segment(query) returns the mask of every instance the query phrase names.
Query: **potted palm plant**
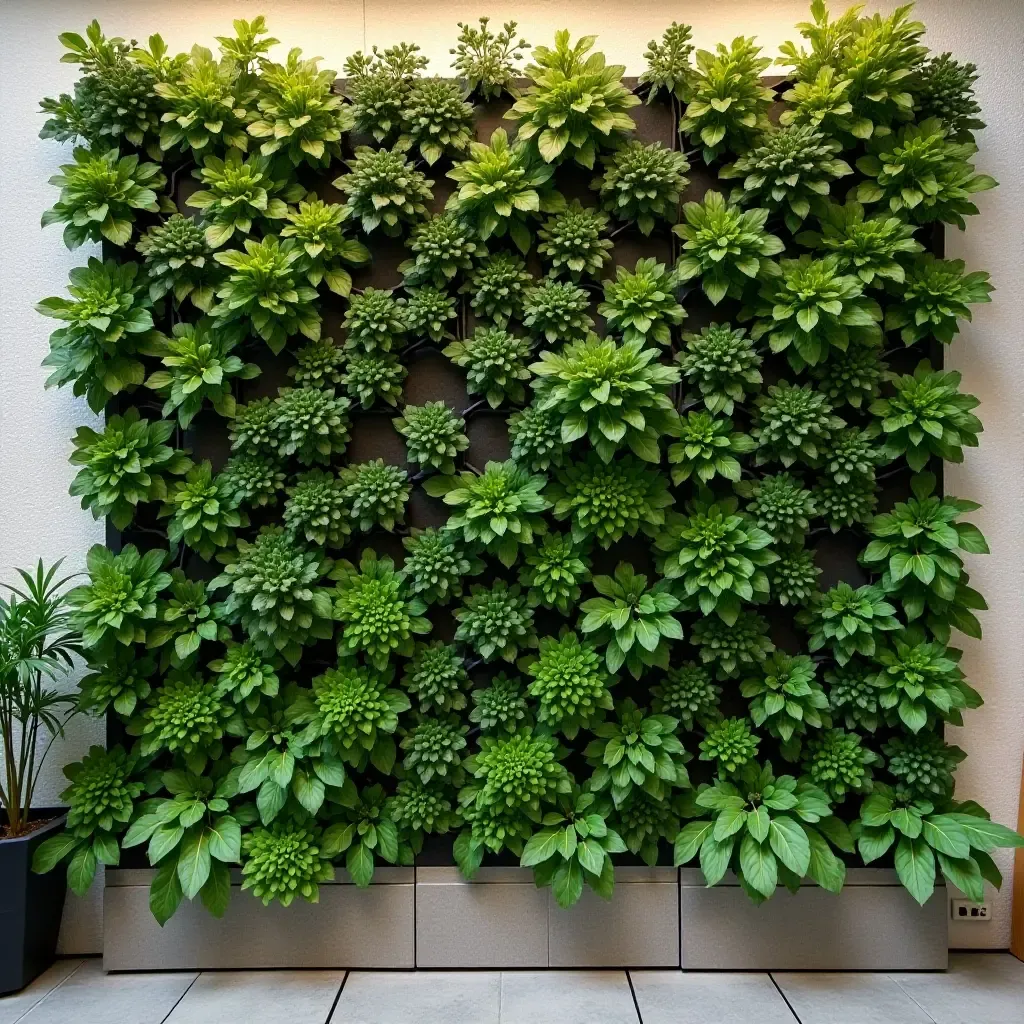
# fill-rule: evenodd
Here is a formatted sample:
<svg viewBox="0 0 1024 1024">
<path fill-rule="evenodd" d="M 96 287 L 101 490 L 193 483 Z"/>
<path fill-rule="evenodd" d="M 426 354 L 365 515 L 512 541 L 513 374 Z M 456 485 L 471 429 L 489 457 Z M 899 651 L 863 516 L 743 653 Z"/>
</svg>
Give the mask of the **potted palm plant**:
<svg viewBox="0 0 1024 1024">
<path fill-rule="evenodd" d="M 69 577 L 57 578 L 60 561 L 47 569 L 40 560 L 33 573 L 18 569 L 22 587 L 6 585 L 7 594 L 0 597 L 0 754 L 4 760 L 0 778 L 0 803 L 6 820 L 0 817 L 0 995 L 19 990 L 53 962 L 66 891 L 65 879 L 56 874 L 41 876 L 30 870 L 36 849 L 63 826 L 65 815 L 60 808 L 33 808 L 33 799 L 42 768 L 51 747 L 77 709 L 76 696 L 59 690 L 58 683 L 68 672 L 79 649 L 78 638 L 69 625 L 66 590 Z"/>
</svg>

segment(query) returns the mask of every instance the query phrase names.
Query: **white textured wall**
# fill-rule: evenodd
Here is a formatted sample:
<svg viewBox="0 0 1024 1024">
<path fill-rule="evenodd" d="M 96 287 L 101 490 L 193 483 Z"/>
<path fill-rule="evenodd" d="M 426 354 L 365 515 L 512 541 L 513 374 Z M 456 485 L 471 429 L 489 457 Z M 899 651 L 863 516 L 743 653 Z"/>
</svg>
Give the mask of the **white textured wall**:
<svg viewBox="0 0 1024 1024">
<path fill-rule="evenodd" d="M 66 460 L 74 427 L 93 420 L 86 406 L 65 391 L 44 393 L 42 360 L 53 323 L 33 313 L 34 300 L 63 290 L 68 269 L 89 254 L 64 250 L 57 227 L 41 233 L 38 216 L 56 197 L 47 180 L 62 159 L 56 145 L 38 140 L 37 100 L 70 88 L 77 69 L 59 63 L 58 31 L 80 30 L 95 16 L 108 33 L 143 39 L 158 30 L 175 51 L 229 32 L 231 19 L 265 13 L 275 36 L 323 57 L 336 70 L 353 50 L 410 39 L 419 43 L 438 74 L 446 71 L 456 23 L 488 12 L 496 25 L 513 16 L 530 42 L 549 42 L 555 29 L 599 33 L 599 48 L 633 74 L 640 72 L 645 44 L 674 19 L 690 21 L 699 46 L 753 32 L 770 55 L 806 14 L 807 3 L 786 0 L 693 0 L 683 5 L 656 0 L 592 0 L 586 2 L 467 0 L 160 0 L 0 0 L 0 569 L 66 555 L 69 567 L 80 569 L 88 546 L 102 539 L 102 528 L 65 493 L 73 474 Z M 971 558 L 972 580 L 989 598 L 984 643 L 968 642 L 963 667 L 987 700 L 953 736 L 971 755 L 959 771 L 959 792 L 982 801 L 1001 822 L 1014 824 L 1024 738 L 1024 529 L 1024 429 L 1020 400 L 1024 392 L 1024 97 L 1024 2 L 1020 0 L 925 0 L 917 11 L 929 26 L 928 45 L 976 62 L 983 74 L 977 91 L 989 126 L 980 136 L 979 168 L 995 175 L 1002 187 L 980 196 L 981 215 L 971 220 L 967 234 L 951 231 L 948 254 L 991 272 L 998 290 L 953 347 L 949 363 L 964 370 L 965 388 L 982 398 L 980 413 L 987 427 L 980 448 L 947 475 L 951 491 L 984 502 L 976 520 L 991 541 L 992 557 Z M 1009 885 L 992 898 L 993 921 L 951 930 L 953 946 L 1006 947 L 1009 936 Z M 98 951 L 100 902 L 96 891 L 89 901 L 70 900 L 63 941 L 67 951 Z M 75 759 L 104 733 L 99 723 L 77 723 L 46 773 L 39 799 L 52 801 L 61 788 L 60 759 Z M 1001 855 L 1000 864 L 1008 873 L 1012 858 Z"/>
</svg>

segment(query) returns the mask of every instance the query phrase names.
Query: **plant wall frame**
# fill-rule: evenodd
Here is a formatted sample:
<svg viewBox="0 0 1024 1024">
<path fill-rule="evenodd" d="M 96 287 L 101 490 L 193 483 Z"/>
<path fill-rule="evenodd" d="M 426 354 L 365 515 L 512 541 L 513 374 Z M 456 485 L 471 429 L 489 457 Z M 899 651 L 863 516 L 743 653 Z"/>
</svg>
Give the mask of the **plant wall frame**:
<svg viewBox="0 0 1024 1024">
<path fill-rule="evenodd" d="M 280 62 L 263 18 L 239 22 L 217 45 L 173 56 L 156 34 L 143 46 L 89 28 L 60 38 L 82 73 L 73 93 L 44 101 L 44 137 L 73 144 L 44 224 L 61 223 L 67 246 L 103 245 L 39 311 L 62 322 L 51 338 L 49 386 L 68 386 L 107 421 L 73 438 L 74 496 L 109 528 L 72 600 L 89 658 L 81 706 L 109 718 L 109 743 L 68 768 L 69 825 L 37 858 L 39 871 L 66 862 L 72 889 L 85 891 L 98 864 L 147 863 L 157 868 L 150 906 L 161 923 L 187 898 L 223 914 L 233 866 L 263 903 L 311 900 L 340 865 L 362 886 L 380 864 L 455 862 L 470 878 L 484 861 L 521 863 L 568 908 L 587 886 L 612 899 L 616 863 L 698 863 L 710 885 L 732 870 L 755 903 L 807 880 L 838 892 L 849 864 L 889 863 L 921 903 L 942 875 L 974 899 L 999 878 L 990 851 L 1022 840 L 953 790 L 962 751 L 943 734 L 982 700 L 958 667 L 957 633 L 979 636 L 983 597 L 970 587 L 963 556 L 987 551 L 969 501 L 943 494 L 942 461 L 960 461 L 983 427 L 941 354 L 992 287 L 985 272 L 942 257 L 942 230 L 977 211 L 972 196 L 997 184 L 974 167 L 975 67 L 927 52 L 909 6 L 888 16 L 830 15 L 818 0 L 775 70 L 752 38 L 695 51 L 682 24 L 650 43 L 639 80 L 605 61 L 592 36 L 529 46 L 515 26 L 460 25 L 451 77 L 435 77 L 413 43 L 351 56 L 341 77 L 293 49 Z"/>
</svg>

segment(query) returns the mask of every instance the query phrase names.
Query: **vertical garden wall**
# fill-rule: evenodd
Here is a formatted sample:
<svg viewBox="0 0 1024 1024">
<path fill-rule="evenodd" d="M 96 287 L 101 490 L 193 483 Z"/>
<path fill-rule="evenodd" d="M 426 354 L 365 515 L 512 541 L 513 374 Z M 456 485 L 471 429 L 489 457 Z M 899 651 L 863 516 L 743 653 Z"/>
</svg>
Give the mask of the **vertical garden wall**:
<svg viewBox="0 0 1024 1024">
<path fill-rule="evenodd" d="M 143 49 L 90 32 L 63 40 L 84 73 L 74 96 L 48 101 L 46 135 L 78 143 L 52 212 L 70 246 L 103 240 L 106 258 L 74 272 L 68 294 L 39 304 L 64 322 L 52 338 L 52 378 L 108 412 L 105 430 L 78 432 L 74 494 L 113 529 L 108 550 L 94 548 L 76 609 L 94 664 L 82 700 L 111 719 L 112 745 L 70 770 L 71 825 L 39 867 L 67 858 L 73 887 L 86 888 L 96 865 L 144 854 L 159 868 L 150 905 L 162 921 L 187 897 L 223 913 L 233 864 L 263 901 L 312 898 L 338 862 L 365 885 L 377 864 L 452 856 L 468 875 L 486 858 L 516 857 L 567 907 L 587 885 L 610 897 L 615 863 L 699 863 L 710 884 L 732 868 L 755 901 L 805 878 L 838 890 L 848 864 L 893 862 L 904 884 L 923 902 L 939 872 L 972 896 L 997 875 L 988 851 L 1015 838 L 953 793 L 958 751 L 941 733 L 981 700 L 957 669 L 956 633 L 981 633 L 960 553 L 985 550 L 966 501 L 940 495 L 941 460 L 959 461 L 982 427 L 941 357 L 973 303 L 988 300 L 987 274 L 941 258 L 941 225 L 962 226 L 974 193 L 995 183 L 973 169 L 973 68 L 927 54 L 912 16 L 828 18 L 818 4 L 775 80 L 750 39 L 694 54 L 681 25 L 650 46 L 642 79 L 624 82 L 587 39 L 537 46 L 463 27 L 452 80 L 431 78 L 411 45 L 349 59 L 342 82 L 297 54 L 273 64 L 263 24 L 239 22 L 219 51 L 170 56 L 156 37 Z"/>
</svg>

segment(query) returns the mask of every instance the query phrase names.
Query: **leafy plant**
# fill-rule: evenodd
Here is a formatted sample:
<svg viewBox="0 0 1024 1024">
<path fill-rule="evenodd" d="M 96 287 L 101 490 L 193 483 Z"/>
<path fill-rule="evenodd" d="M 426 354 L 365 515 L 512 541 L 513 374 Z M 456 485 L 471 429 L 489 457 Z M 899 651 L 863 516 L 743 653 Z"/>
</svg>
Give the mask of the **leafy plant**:
<svg viewBox="0 0 1024 1024">
<path fill-rule="evenodd" d="M 442 352 L 457 365 L 467 369 L 467 390 L 469 394 L 483 394 L 491 408 L 498 408 L 506 399 L 515 402 L 525 402 L 526 392 L 521 382 L 531 377 L 526 361 L 533 347 L 532 340 L 514 334 L 499 326 L 478 327 L 468 339 L 452 341 Z"/>
<path fill-rule="evenodd" d="M 161 224 L 150 227 L 137 243 L 136 248 L 143 256 L 149 283 L 150 296 L 155 302 L 171 292 L 179 306 L 187 297 L 197 309 L 208 312 L 214 297 L 215 287 L 221 272 L 212 259 L 212 250 L 207 241 L 203 227 L 192 218 L 176 213 Z"/>
<path fill-rule="evenodd" d="M 344 211 L 347 218 L 358 218 L 363 231 L 369 235 L 379 228 L 386 235 L 396 238 L 406 226 L 422 221 L 428 214 L 426 203 L 432 199 L 432 181 L 410 163 L 402 149 L 375 149 L 362 145 L 356 149 L 354 159 L 346 161 L 349 171 L 333 181 L 333 185 L 348 196 Z"/>
<path fill-rule="evenodd" d="M 408 502 L 411 491 L 407 472 L 399 467 L 387 464 L 381 459 L 348 466 L 342 472 L 342 478 L 345 485 L 344 495 L 349 504 L 351 521 L 363 532 L 368 532 L 378 526 L 390 532 L 394 530 L 396 525 L 404 521 L 405 507 Z"/>
<path fill-rule="evenodd" d="M 456 415 L 443 401 L 428 402 L 422 406 L 406 406 L 403 410 L 403 415 L 393 421 L 396 430 L 406 438 L 406 446 L 409 460 L 421 466 L 450 474 L 455 473 L 454 457 L 469 447 L 469 441 L 464 432 L 466 420 Z"/>
<path fill-rule="evenodd" d="M 704 485 L 717 475 L 735 481 L 739 480 L 741 467 L 736 455 L 748 453 L 756 447 L 749 435 L 733 430 L 732 420 L 714 417 L 707 412 L 690 412 L 682 422 L 679 440 L 668 447 L 668 460 L 672 467 L 672 483 L 678 485 L 694 476 Z"/>
<path fill-rule="evenodd" d="M 496 580 L 490 588 L 475 584 L 454 613 L 458 626 L 454 637 L 466 643 L 486 662 L 499 655 L 507 662 L 514 662 L 520 649 L 537 645 L 533 611 L 518 585 L 510 586 L 502 580 Z"/>
<path fill-rule="evenodd" d="M 502 251 L 486 257 L 474 268 L 462 290 L 470 294 L 472 307 L 477 316 L 489 318 L 501 326 L 506 326 L 510 318 L 522 319 L 522 305 L 526 287 L 533 283 L 533 277 L 526 270 L 524 260 L 514 253 Z"/>
<path fill-rule="evenodd" d="M 663 33 L 661 41 L 651 40 L 643 56 L 648 65 L 639 78 L 639 84 L 648 87 L 647 103 L 651 103 L 663 91 L 676 99 L 688 102 L 694 87 L 694 71 L 690 61 L 694 47 L 690 41 L 692 34 L 691 26 L 674 22 Z"/>
<path fill-rule="evenodd" d="M 462 595 L 462 582 L 466 577 L 480 574 L 484 568 L 482 560 L 464 549 L 455 534 L 447 529 L 428 528 L 414 531 L 402 541 L 407 553 L 403 567 L 410 590 L 421 597 L 428 604 L 447 604 L 451 599 Z"/>
<path fill-rule="evenodd" d="M 287 488 L 288 497 L 284 505 L 283 519 L 287 529 L 296 539 L 301 538 L 309 544 L 321 547 L 328 546 L 336 548 L 344 546 L 351 533 L 344 482 L 336 474 L 316 469 L 303 473 L 296 477 L 293 485 Z"/>
<path fill-rule="evenodd" d="M 536 659 L 526 669 L 532 680 L 528 686 L 528 692 L 537 702 L 537 720 L 540 725 L 562 733 L 570 740 L 574 739 L 581 729 L 592 729 L 604 717 L 603 712 L 613 707 L 609 686 L 614 682 L 603 668 L 601 657 L 592 645 L 580 642 L 575 633 L 567 632 L 557 638 L 548 636 L 541 639 Z"/>
<path fill-rule="evenodd" d="M 517 411 L 508 418 L 508 429 L 511 442 L 511 459 L 528 467 L 532 472 L 544 472 L 553 467 L 560 467 L 564 463 L 568 446 L 561 438 L 561 418 L 555 410 L 541 408 L 534 402 Z"/>
<path fill-rule="evenodd" d="M 591 187 L 601 193 L 603 209 L 625 222 L 635 222 L 643 235 L 650 235 L 659 219 L 673 224 L 677 217 L 679 197 L 688 184 L 689 162 L 683 154 L 664 148 L 659 141 L 648 145 L 632 139 L 603 159 L 603 174 L 594 179 Z M 648 96 L 648 102 L 657 90 L 653 89 Z"/>
<path fill-rule="evenodd" d="M 884 592 L 879 585 L 865 585 L 855 589 L 847 582 L 840 582 L 816 599 L 798 618 L 810 628 L 809 650 L 814 652 L 828 646 L 839 665 L 844 665 L 855 655 L 874 656 L 881 633 L 901 628 L 894 614 L 896 610 L 884 597 Z"/>
<path fill-rule="evenodd" d="M 700 649 L 702 663 L 713 666 L 719 678 L 732 678 L 739 674 L 741 666 L 754 666 L 763 661 L 776 648 L 768 636 L 768 623 L 763 617 L 750 611 L 741 611 L 735 622 L 729 625 L 717 615 L 699 619 L 694 625 L 691 634 L 691 642 Z"/>
<path fill-rule="evenodd" d="M 808 655 L 791 656 L 781 652 L 775 652 L 761 665 L 757 675 L 743 681 L 740 688 L 741 695 L 750 700 L 750 716 L 755 726 L 764 727 L 768 733 L 781 741 L 781 752 L 787 760 L 795 761 L 808 730 L 824 730 L 830 724 L 828 699 L 816 677 L 816 665 Z"/>
<path fill-rule="evenodd" d="M 333 455 L 344 452 L 350 439 L 348 411 L 351 405 L 346 397 L 336 397 L 333 390 L 310 387 L 282 389 L 274 402 L 276 431 L 279 439 L 278 449 L 282 455 L 294 457 L 301 465 L 329 464 Z"/>
<path fill-rule="evenodd" d="M 521 723 L 527 721 L 527 705 L 521 682 L 518 678 L 509 679 L 504 673 L 498 673 L 484 689 L 474 690 L 472 695 L 474 706 L 470 714 L 470 721 L 479 724 L 482 732 L 515 732 Z"/>
<path fill-rule="evenodd" d="M 401 347 L 405 339 L 401 337 L 406 331 L 408 326 L 401 302 L 388 290 L 377 289 L 371 286 L 351 297 L 342 325 L 346 331 L 346 351 L 378 355 Z"/>
<path fill-rule="evenodd" d="M 680 365 L 683 377 L 691 384 L 696 384 L 706 407 L 710 413 L 732 415 L 736 402 L 743 403 L 747 393 L 756 391 L 763 379 L 759 369 L 763 358 L 755 349 L 744 328 L 733 329 L 729 323 L 711 325 L 702 329 L 700 334 L 684 333 L 685 349 L 676 354 L 676 360 Z"/>
<path fill-rule="evenodd" d="M 343 237 L 342 225 L 346 210 L 339 204 L 327 204 L 310 192 L 305 200 L 298 202 L 298 209 L 289 209 L 285 217 L 288 223 L 281 228 L 280 235 L 284 238 L 294 238 L 305 250 L 300 264 L 309 284 L 316 289 L 323 281 L 332 292 L 343 297 L 349 297 L 352 285 L 351 273 L 341 264 L 362 265 L 370 261 L 370 252 L 361 242 Z"/>
<path fill-rule="evenodd" d="M 446 325 L 458 316 L 455 298 L 431 285 L 408 290 L 404 311 L 408 332 L 424 334 L 436 343 L 452 336 Z"/>
<path fill-rule="evenodd" d="M 589 562 L 581 545 L 570 536 L 554 533 L 547 533 L 538 548 L 526 554 L 525 565 L 521 568 L 519 576 L 520 583 L 528 588 L 528 598 L 531 605 L 553 608 L 565 615 L 570 615 L 570 609 L 581 595 L 580 583 L 589 580 Z"/>
<path fill-rule="evenodd" d="M 483 255 L 484 246 L 476 241 L 473 228 L 451 211 L 434 216 L 414 226 L 405 244 L 414 255 L 400 264 L 399 269 L 408 284 L 430 283 L 437 288 L 444 288 L 460 273 L 464 273 L 472 269 L 475 258 Z"/>
<path fill-rule="evenodd" d="M 457 46 L 448 51 L 455 56 L 452 66 L 465 81 L 469 95 L 479 94 L 484 101 L 498 98 L 504 92 L 518 96 L 514 83 L 520 72 L 516 65 L 530 45 L 521 37 L 516 41 L 517 22 L 507 21 L 500 32 L 494 33 L 488 27 L 490 18 L 481 16 L 478 28 L 461 22 L 457 23 L 460 30 Z"/>
<path fill-rule="evenodd" d="M 776 385 L 771 385 L 756 401 L 757 409 L 751 433 L 757 443 L 756 461 L 759 465 L 775 459 L 787 468 L 799 460 L 811 466 L 818 465 L 824 448 L 831 440 L 833 433 L 847 425 L 843 419 L 833 414 L 832 406 L 824 394 L 808 386 L 781 381 Z"/>
<path fill-rule="evenodd" d="M 610 258 L 614 243 L 601 235 L 608 229 L 609 215 L 594 208 L 585 207 L 576 199 L 562 209 L 553 211 L 556 215 L 548 218 L 538 232 L 540 242 L 538 253 L 550 263 L 549 275 L 556 277 L 566 274 L 575 282 L 583 276 L 598 279 Z"/>
<path fill-rule="evenodd" d="M 594 325 L 594 321 L 587 315 L 590 305 L 590 297 L 584 289 L 572 283 L 545 278 L 540 284 L 525 290 L 522 300 L 522 323 L 535 335 L 542 336 L 550 344 L 560 341 L 578 341 L 583 339 Z"/>
<path fill-rule="evenodd" d="M 638 260 L 632 273 L 619 265 L 614 281 L 606 281 L 604 287 L 604 301 L 598 307 L 599 314 L 605 318 L 609 331 L 621 335 L 626 342 L 637 340 L 645 343 L 650 340 L 667 347 L 671 342 L 671 326 L 680 324 L 686 313 L 675 297 L 677 282 L 674 274 L 652 258 Z"/>
<path fill-rule="evenodd" d="M 247 513 L 239 509 L 239 499 L 229 482 L 213 475 L 210 461 L 205 461 L 187 471 L 184 481 L 179 481 L 166 495 L 166 502 L 160 513 L 171 517 L 167 527 L 168 539 L 173 545 L 182 542 L 208 562 L 218 550 L 232 547 L 235 540 L 235 530 L 249 524 Z"/>
<path fill-rule="evenodd" d="M 358 400 L 363 409 L 371 408 L 378 398 L 395 407 L 402 396 L 404 380 L 408 372 L 393 354 L 363 354 L 351 351 L 347 356 L 345 371 L 341 382 L 349 396 L 354 400 Z"/>
<path fill-rule="evenodd" d="M 451 156 L 464 153 L 475 138 L 474 108 L 464 100 L 462 88 L 457 82 L 442 78 L 424 78 L 414 82 L 405 98 L 400 115 L 402 122 L 402 143 L 411 148 L 416 148 L 428 165 L 432 165 L 445 155 Z"/>
</svg>

